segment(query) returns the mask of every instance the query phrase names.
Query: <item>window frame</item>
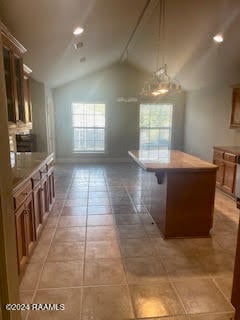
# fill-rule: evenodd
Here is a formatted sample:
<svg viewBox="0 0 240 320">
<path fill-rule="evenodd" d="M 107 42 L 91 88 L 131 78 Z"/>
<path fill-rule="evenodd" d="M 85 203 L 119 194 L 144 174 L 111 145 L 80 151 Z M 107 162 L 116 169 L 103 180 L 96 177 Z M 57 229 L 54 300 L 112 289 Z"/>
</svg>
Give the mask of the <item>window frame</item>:
<svg viewBox="0 0 240 320">
<path fill-rule="evenodd" d="M 173 122 L 174 108 L 174 104 L 172 103 L 166 102 L 168 103 L 161 102 L 163 103 L 155 103 L 153 102 L 149 103 L 145 102 L 141 102 L 139 106 L 139 149 L 141 149 L 141 131 L 142 129 L 149 130 L 149 133 L 152 129 L 156 129 L 161 130 L 161 129 L 165 130 L 169 130 L 169 140 L 167 148 L 170 149 L 172 148 L 172 142 Z M 147 126 L 142 127 L 140 122 L 141 114 L 141 105 L 147 105 L 151 106 L 156 105 L 166 105 L 171 107 L 171 126 L 169 127 L 154 126 L 154 127 Z M 159 150 L 166 149 L 164 146 L 162 149 L 159 148 L 155 150 Z M 145 149 L 148 150 L 154 150 L 152 149 Z"/>
<path fill-rule="evenodd" d="M 107 124 L 106 109 L 106 104 L 107 103 L 98 101 L 96 102 L 89 101 L 83 102 L 84 101 L 78 102 L 80 101 L 76 102 L 72 102 L 71 105 L 71 119 L 72 137 L 71 135 L 72 141 L 72 153 L 76 155 L 79 154 L 86 154 L 91 155 L 102 154 L 106 154 L 107 152 L 107 148 L 106 137 L 107 137 L 106 133 L 107 127 L 106 122 Z M 73 124 L 73 106 L 74 104 L 91 105 L 97 105 L 99 104 L 104 105 L 105 111 L 105 127 L 74 127 Z M 88 150 L 80 151 L 75 151 L 74 148 L 74 128 L 85 129 L 104 129 L 104 150 L 98 151 L 91 151 L 93 150 L 86 151 Z"/>
</svg>

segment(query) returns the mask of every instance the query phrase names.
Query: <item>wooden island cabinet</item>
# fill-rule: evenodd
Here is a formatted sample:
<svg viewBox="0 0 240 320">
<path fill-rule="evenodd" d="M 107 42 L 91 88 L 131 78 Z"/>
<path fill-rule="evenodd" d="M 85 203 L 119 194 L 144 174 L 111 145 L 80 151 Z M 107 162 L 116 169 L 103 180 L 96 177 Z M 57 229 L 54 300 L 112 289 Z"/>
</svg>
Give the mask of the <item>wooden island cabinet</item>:
<svg viewBox="0 0 240 320">
<path fill-rule="evenodd" d="M 43 227 L 54 202 L 55 195 L 54 186 L 54 163 L 53 154 L 49 155 L 42 153 L 17 153 L 12 165 L 13 177 L 13 195 L 15 215 L 18 261 L 19 271 L 20 275 L 24 271 L 25 267 L 38 240 Z"/>
<path fill-rule="evenodd" d="M 217 166 L 190 155 L 177 150 L 139 150 L 129 152 L 129 154 L 138 165 L 143 169 L 142 172 L 141 198 L 143 203 L 147 208 L 156 224 L 159 228 L 164 238 L 184 238 L 209 237 L 213 222 L 214 203 Z"/>
<path fill-rule="evenodd" d="M 237 163 L 237 159 L 240 154 L 240 147 L 234 146 L 236 147 L 214 147 L 213 156 L 213 163 L 218 166 L 217 177 L 216 183 L 217 187 L 229 195 L 233 197 L 235 196 L 235 187 L 236 175 Z"/>
</svg>

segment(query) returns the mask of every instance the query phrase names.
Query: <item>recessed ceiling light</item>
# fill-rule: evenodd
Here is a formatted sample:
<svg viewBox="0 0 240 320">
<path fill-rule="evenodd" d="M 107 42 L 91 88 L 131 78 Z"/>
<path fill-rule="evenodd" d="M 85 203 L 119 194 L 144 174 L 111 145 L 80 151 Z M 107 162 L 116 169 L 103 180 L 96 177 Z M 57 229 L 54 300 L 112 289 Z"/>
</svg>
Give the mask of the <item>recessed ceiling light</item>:
<svg viewBox="0 0 240 320">
<path fill-rule="evenodd" d="M 220 34 L 216 34 L 213 38 L 214 41 L 218 43 L 219 43 L 223 42 L 223 36 Z"/>
<path fill-rule="evenodd" d="M 76 35 L 81 35 L 79 34 L 83 33 L 84 29 L 80 27 L 78 27 L 74 29 L 73 34 Z"/>
</svg>

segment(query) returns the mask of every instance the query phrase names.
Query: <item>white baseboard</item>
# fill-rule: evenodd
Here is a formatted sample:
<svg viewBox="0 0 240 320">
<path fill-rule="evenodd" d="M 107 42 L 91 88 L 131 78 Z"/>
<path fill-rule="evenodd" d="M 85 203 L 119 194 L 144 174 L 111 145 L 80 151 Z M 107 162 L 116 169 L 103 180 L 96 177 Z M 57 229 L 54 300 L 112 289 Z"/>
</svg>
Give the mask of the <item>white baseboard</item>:
<svg viewBox="0 0 240 320">
<path fill-rule="evenodd" d="M 122 157 L 116 158 L 100 158 L 102 157 L 94 158 L 79 158 L 73 157 L 75 158 L 56 158 L 56 163 L 76 163 L 74 164 L 81 163 L 85 164 L 92 163 L 130 163 L 132 159 L 128 158 L 120 158 Z"/>
</svg>

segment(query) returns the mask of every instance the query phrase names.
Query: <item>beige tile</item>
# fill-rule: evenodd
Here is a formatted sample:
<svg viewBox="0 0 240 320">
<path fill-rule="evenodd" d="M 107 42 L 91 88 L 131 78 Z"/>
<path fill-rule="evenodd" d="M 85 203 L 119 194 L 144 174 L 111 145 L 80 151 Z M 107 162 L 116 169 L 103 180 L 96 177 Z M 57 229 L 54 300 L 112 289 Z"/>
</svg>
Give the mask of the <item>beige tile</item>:
<svg viewBox="0 0 240 320">
<path fill-rule="evenodd" d="M 112 212 L 112 210 L 110 206 L 90 206 L 89 204 L 88 209 L 88 214 L 91 215 L 107 214 L 111 214 Z"/>
<path fill-rule="evenodd" d="M 82 226 L 86 226 L 86 216 L 61 216 L 59 220 L 59 222 L 58 227 L 61 228 L 67 227 Z"/>
<path fill-rule="evenodd" d="M 82 320 L 88 320 L 92 319 L 97 320 L 113 320 L 134 319 L 131 303 L 126 286 L 115 286 L 111 287 L 91 287 L 83 289 L 83 293 Z"/>
<path fill-rule="evenodd" d="M 232 311 L 231 305 L 227 301 L 211 279 L 192 279 L 188 280 L 186 279 L 183 281 L 175 281 L 174 284 L 187 312 L 188 313 L 193 314 L 197 313 L 201 313 L 227 312 Z"/>
<path fill-rule="evenodd" d="M 88 226 L 87 229 L 87 241 L 97 241 L 112 240 L 116 240 L 117 238 L 117 233 L 114 227 L 115 226 Z"/>
<path fill-rule="evenodd" d="M 159 228 L 158 229 L 157 225 L 153 224 L 144 224 L 144 228 L 146 232 L 149 237 L 161 237 L 161 234 Z"/>
<path fill-rule="evenodd" d="M 224 294 L 226 298 L 230 300 L 231 298 L 232 289 L 233 283 L 233 277 L 231 276 L 227 276 L 229 277 L 215 278 L 214 279 L 214 280 L 218 287 Z"/>
<path fill-rule="evenodd" d="M 70 206 L 70 207 L 73 206 L 79 207 L 80 206 L 86 206 L 87 204 L 87 199 L 81 198 L 80 199 L 76 199 L 68 200 L 65 202 L 65 207 Z"/>
<path fill-rule="evenodd" d="M 112 225 L 114 224 L 114 220 L 112 215 L 89 215 L 87 219 L 87 225 L 90 226 L 103 226 Z"/>
<path fill-rule="evenodd" d="M 123 258 L 124 257 L 137 257 L 152 256 L 156 256 L 156 252 L 151 242 L 148 238 L 142 238 L 140 239 L 120 239 L 120 245 Z"/>
<path fill-rule="evenodd" d="M 55 232 L 55 228 L 44 228 L 40 235 L 39 239 L 39 243 L 44 244 L 50 244 L 51 241 Z"/>
<path fill-rule="evenodd" d="M 45 260 L 47 256 L 50 246 L 50 241 L 48 244 L 47 242 L 45 243 L 39 242 L 35 248 L 33 253 L 30 259 L 30 263 L 36 262 L 41 263 L 43 263 Z"/>
<path fill-rule="evenodd" d="M 20 303 L 23 304 L 31 304 L 34 292 L 35 291 L 22 291 L 24 292 L 20 292 Z M 21 311 L 21 318 L 22 320 L 26 320 L 26 318 L 28 313 L 27 309 L 26 311 Z"/>
<path fill-rule="evenodd" d="M 70 288 L 66 289 L 58 289 L 38 290 L 35 297 L 34 302 L 36 304 L 64 304 L 65 311 L 31 311 L 28 320 L 76 320 L 80 319 L 81 305 L 81 298 L 82 290 L 79 288 Z"/>
<path fill-rule="evenodd" d="M 85 216 L 87 213 L 87 208 L 86 206 L 84 207 L 64 207 L 62 212 L 62 216 Z"/>
<path fill-rule="evenodd" d="M 139 224 L 140 225 L 118 225 L 117 229 L 118 231 L 119 237 L 124 239 L 131 238 L 145 238 L 147 237 L 147 233 L 146 233 L 144 228 L 143 226 Z"/>
<path fill-rule="evenodd" d="M 84 284 L 87 285 L 110 285 L 125 284 L 126 280 L 123 265 L 121 259 L 98 259 L 94 260 L 87 260 L 85 264 Z"/>
<path fill-rule="evenodd" d="M 163 317 L 159 318 L 154 318 L 156 317 L 152 318 L 148 318 L 145 320 L 189 320 L 189 319 L 188 317 L 183 315 L 184 316 L 173 316 L 167 317 L 161 318 Z"/>
<path fill-rule="evenodd" d="M 30 291 L 35 289 L 37 285 L 38 279 L 39 279 L 42 268 L 43 265 L 39 263 L 30 263 L 32 264 L 28 264 L 23 277 L 20 284 L 20 291 L 30 290 Z"/>
<path fill-rule="evenodd" d="M 70 227 L 68 228 L 58 228 L 56 231 L 53 241 L 59 242 L 72 241 L 76 241 L 80 242 L 85 240 L 86 228 L 84 227 Z"/>
<path fill-rule="evenodd" d="M 90 241 L 86 243 L 86 258 L 89 259 L 105 259 L 118 258 L 121 256 L 118 244 L 116 241 Z"/>
<path fill-rule="evenodd" d="M 98 205 L 109 206 L 110 204 L 108 198 L 101 197 L 95 198 L 97 197 L 90 197 L 88 200 L 88 204 L 93 206 Z"/>
<path fill-rule="evenodd" d="M 190 320 L 231 320 L 235 319 L 232 317 L 234 316 L 233 312 L 228 313 L 230 312 L 225 313 L 226 312 L 219 314 L 208 314 L 210 313 L 199 315 L 189 315 L 187 319 Z"/>
<path fill-rule="evenodd" d="M 82 285 L 83 271 L 83 261 L 68 261 L 66 262 L 47 262 L 44 267 L 40 280 L 39 284 L 39 288 L 55 288 L 72 287 L 76 287 Z"/>
<path fill-rule="evenodd" d="M 84 256 L 84 243 L 82 242 L 55 242 L 51 244 L 50 250 L 47 259 L 47 261 L 65 261 L 78 260 L 82 260 Z"/>
<path fill-rule="evenodd" d="M 211 274 L 213 277 L 224 276 L 230 276 L 233 274 L 234 264 L 234 260 L 233 256 L 223 252 L 219 253 L 215 253 L 210 255 L 199 255 L 199 259 L 202 264 L 207 272 Z"/>
<path fill-rule="evenodd" d="M 223 251 L 221 247 L 214 239 L 210 238 L 203 238 L 201 239 L 183 239 L 180 243 L 180 245 L 183 251 L 188 254 L 203 254 L 208 255 L 217 253 Z"/>
<path fill-rule="evenodd" d="M 51 228 L 56 227 L 56 226 L 58 222 L 59 217 L 55 217 L 49 216 L 46 223 L 45 228 Z"/>
<path fill-rule="evenodd" d="M 206 272 L 205 268 L 203 266 L 198 259 L 196 255 L 185 255 L 181 253 L 179 254 L 174 255 L 176 256 L 169 256 L 166 258 L 162 258 L 161 260 L 164 267 L 167 272 L 168 275 L 172 280 L 181 278 L 204 277 L 210 277 L 210 274 Z"/>
<path fill-rule="evenodd" d="M 116 224 L 121 225 L 129 225 L 133 224 L 133 225 L 137 224 L 141 224 L 141 221 L 138 214 L 115 214 Z"/>
<path fill-rule="evenodd" d="M 155 247 L 157 255 L 165 258 L 170 256 L 174 256 L 182 252 L 184 253 L 184 249 L 181 246 L 182 239 L 171 239 L 163 240 L 165 239 L 158 237 L 160 238 L 155 237 L 157 238 L 152 239 L 152 245 Z"/>
<path fill-rule="evenodd" d="M 137 284 L 142 283 L 140 284 L 149 283 L 157 283 L 161 281 L 167 281 L 167 275 L 159 259 L 157 259 L 153 257 L 141 257 L 139 258 L 130 258 L 124 259 L 125 270 L 127 275 L 128 283 Z"/>
<path fill-rule="evenodd" d="M 162 282 L 161 284 L 157 285 L 131 285 L 130 290 L 133 301 L 135 311 L 138 318 L 153 317 L 158 317 L 178 315 L 185 314 L 182 306 L 175 292 L 170 283 L 166 282 Z"/>
</svg>

